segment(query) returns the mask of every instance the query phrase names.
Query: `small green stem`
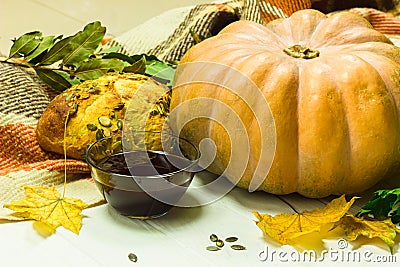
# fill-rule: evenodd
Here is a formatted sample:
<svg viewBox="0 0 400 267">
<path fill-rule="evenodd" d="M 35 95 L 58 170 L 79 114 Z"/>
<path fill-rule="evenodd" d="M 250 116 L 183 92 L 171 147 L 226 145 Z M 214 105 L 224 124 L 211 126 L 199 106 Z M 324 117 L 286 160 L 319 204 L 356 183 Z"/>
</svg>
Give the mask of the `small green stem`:
<svg viewBox="0 0 400 267">
<path fill-rule="evenodd" d="M 21 63 L 10 61 L 9 62 L 6 58 L 6 60 L 0 60 L 0 63 L 3 63 L 12 65 L 26 68 L 31 68 L 31 66 Z"/>
<path fill-rule="evenodd" d="M 25 68 L 30 68 L 34 69 L 39 68 L 44 68 L 52 70 L 61 71 L 65 72 L 69 74 L 72 74 L 72 71 L 68 69 L 62 68 L 51 68 L 40 66 L 34 65 L 30 65 L 13 61 L 9 61 L 8 59 L 0 59 L 0 63 L 3 63 L 12 65 Z"/>
</svg>

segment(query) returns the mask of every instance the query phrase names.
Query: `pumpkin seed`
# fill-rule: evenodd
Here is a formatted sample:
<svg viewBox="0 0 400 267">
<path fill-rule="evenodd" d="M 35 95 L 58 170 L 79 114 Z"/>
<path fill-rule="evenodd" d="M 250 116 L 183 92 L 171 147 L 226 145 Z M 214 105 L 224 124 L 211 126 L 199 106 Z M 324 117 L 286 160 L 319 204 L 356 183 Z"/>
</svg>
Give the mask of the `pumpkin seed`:
<svg viewBox="0 0 400 267">
<path fill-rule="evenodd" d="M 238 240 L 238 238 L 236 237 L 229 237 L 224 240 L 227 242 L 234 242 Z"/>
<path fill-rule="evenodd" d="M 86 125 L 88 129 L 88 130 L 92 131 L 96 131 L 97 130 L 97 126 L 94 124 L 88 124 Z"/>
<path fill-rule="evenodd" d="M 114 142 L 112 145 L 112 150 L 115 151 L 119 151 L 123 149 L 121 149 L 122 147 L 122 141 L 116 141 L 118 142 Z"/>
<path fill-rule="evenodd" d="M 231 248 L 235 250 L 246 250 L 246 247 L 245 247 L 241 245 L 231 245 Z"/>
<path fill-rule="evenodd" d="M 129 260 L 133 262 L 137 262 L 138 258 L 137 255 L 136 255 L 133 253 L 129 253 L 128 256 Z"/>
<path fill-rule="evenodd" d="M 111 121 L 108 117 L 104 116 L 102 116 L 98 118 L 98 122 L 101 123 L 99 124 L 105 127 L 110 127 L 111 125 Z"/>
<path fill-rule="evenodd" d="M 220 248 L 215 246 L 208 246 L 205 248 L 209 251 L 216 251 L 220 250 Z"/>
<path fill-rule="evenodd" d="M 71 100 L 74 96 L 74 93 L 71 93 L 66 96 L 66 101 L 67 101 Z"/>
<path fill-rule="evenodd" d="M 117 126 L 119 130 L 122 130 L 123 126 L 123 124 L 122 120 L 118 120 L 117 122 Z"/>
<path fill-rule="evenodd" d="M 216 246 L 222 248 L 224 246 L 224 242 L 222 240 L 218 240 L 214 243 L 216 243 Z"/>
<path fill-rule="evenodd" d="M 120 110 L 124 108 L 124 103 L 120 103 L 112 109 L 116 110 Z"/>
<path fill-rule="evenodd" d="M 213 242 L 215 242 L 219 240 L 217 236 L 218 235 L 212 234 L 210 236 L 210 240 Z"/>
<path fill-rule="evenodd" d="M 109 113 L 109 117 L 112 121 L 113 120 L 117 117 L 114 116 L 116 115 L 114 111 L 112 111 Z"/>
<path fill-rule="evenodd" d="M 77 95 L 78 100 L 79 99 L 84 100 L 89 98 L 90 96 L 90 94 L 83 92 Z"/>
<path fill-rule="evenodd" d="M 104 134 L 104 130 L 100 129 L 99 128 L 96 132 L 96 140 L 102 139 L 104 136 L 105 138 Z"/>
</svg>

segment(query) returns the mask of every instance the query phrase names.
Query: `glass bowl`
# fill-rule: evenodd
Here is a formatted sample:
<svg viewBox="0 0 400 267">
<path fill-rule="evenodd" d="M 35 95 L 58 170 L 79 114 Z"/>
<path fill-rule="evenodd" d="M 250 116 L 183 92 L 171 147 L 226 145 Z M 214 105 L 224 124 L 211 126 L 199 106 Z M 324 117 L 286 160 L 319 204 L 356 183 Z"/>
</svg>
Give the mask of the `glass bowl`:
<svg viewBox="0 0 400 267">
<path fill-rule="evenodd" d="M 198 149 L 187 140 L 166 132 L 126 132 L 109 136 L 96 141 L 87 148 L 86 158 L 94 181 L 108 203 L 112 207 L 122 215 L 132 218 L 147 219 L 159 217 L 165 214 L 177 204 L 186 191 L 194 176 L 199 155 Z"/>
</svg>

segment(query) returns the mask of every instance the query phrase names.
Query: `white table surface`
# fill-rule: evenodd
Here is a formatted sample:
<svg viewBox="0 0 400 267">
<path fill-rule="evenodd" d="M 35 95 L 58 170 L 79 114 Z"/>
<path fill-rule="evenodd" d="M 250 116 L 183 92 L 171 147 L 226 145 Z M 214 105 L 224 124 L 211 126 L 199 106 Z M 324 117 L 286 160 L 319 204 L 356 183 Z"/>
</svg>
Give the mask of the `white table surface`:
<svg viewBox="0 0 400 267">
<path fill-rule="evenodd" d="M 83 225 L 79 236 L 60 227 L 55 234 L 45 238 L 37 234 L 30 221 L 14 223 L 0 223 L 0 266 L 55 266 L 59 267 L 68 266 L 101 267 L 108 266 L 122 267 L 127 266 L 315 266 L 339 264 L 347 266 L 361 266 L 365 264 L 369 266 L 394 266 L 400 262 L 400 254 L 398 244 L 393 257 L 382 242 L 376 241 L 375 245 L 365 244 L 358 248 L 352 243 L 346 248 L 340 250 L 337 238 L 325 239 L 326 250 L 331 251 L 332 255 L 326 254 L 323 262 L 314 262 L 307 259 L 298 261 L 291 260 L 291 255 L 298 255 L 291 246 L 281 246 L 265 237 L 255 223 L 255 218 L 252 213 L 253 210 L 263 213 L 275 214 L 283 212 L 292 212 L 288 206 L 275 196 L 262 192 L 250 193 L 242 189 L 236 188 L 220 199 L 208 205 L 194 208 L 174 208 L 166 215 L 157 219 L 141 221 L 126 218 L 119 215 L 107 205 L 103 205 L 83 210 Z M 222 238 L 234 235 L 240 239 L 234 243 L 244 245 L 248 250 L 240 251 L 232 250 L 227 243 L 220 251 L 212 252 L 205 249 L 213 243 L 208 238 L 213 233 Z M 285 196 L 297 209 L 311 209 L 325 206 L 320 200 L 306 199 L 297 195 Z M 128 259 L 128 253 L 135 253 L 139 260 L 135 263 Z M 197 175 L 193 184 L 210 174 L 204 172 Z M 352 250 L 358 257 L 351 256 L 350 260 L 346 259 Z M 388 263 L 378 263 L 377 260 L 392 260 Z M 269 258 L 265 259 L 266 254 L 259 254 L 267 249 Z"/>
</svg>

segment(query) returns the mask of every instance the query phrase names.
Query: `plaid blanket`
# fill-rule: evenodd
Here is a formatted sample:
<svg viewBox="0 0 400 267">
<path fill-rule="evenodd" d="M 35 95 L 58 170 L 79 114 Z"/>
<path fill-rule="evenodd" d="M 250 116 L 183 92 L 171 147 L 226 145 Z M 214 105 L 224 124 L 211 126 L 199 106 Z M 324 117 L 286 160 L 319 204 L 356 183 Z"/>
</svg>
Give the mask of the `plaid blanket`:
<svg viewBox="0 0 400 267">
<path fill-rule="evenodd" d="M 0 64 L 0 219 L 17 220 L 11 214 L 9 210 L 3 208 L 3 204 L 22 198 L 23 194 L 22 185 L 63 186 L 64 178 L 64 161 L 63 156 L 43 151 L 36 140 L 35 129 L 38 120 L 50 101 L 56 95 L 32 73 L 27 70 L 6 64 Z M 165 61 L 178 61 L 182 56 L 195 43 L 191 31 L 207 37 L 217 34 L 222 28 L 236 20 L 244 19 L 266 24 L 273 19 L 288 17 L 297 10 L 313 7 L 311 1 L 305 0 L 243 0 L 233 0 L 218 4 L 214 3 L 201 5 L 173 10 L 142 25 L 107 43 L 106 46 L 122 45 L 122 52 L 129 54 L 135 54 L 142 53 L 153 54 Z M 68 176 L 67 195 L 79 198 L 92 205 L 103 203 L 103 199 L 92 182 L 88 168 L 85 162 L 74 160 L 68 160 L 66 165 Z M 375 9 L 358 7 L 349 10 L 368 19 L 374 28 L 393 38 L 400 36 L 400 21 L 397 17 L 396 4 L 393 10 L 386 12 Z"/>
</svg>

